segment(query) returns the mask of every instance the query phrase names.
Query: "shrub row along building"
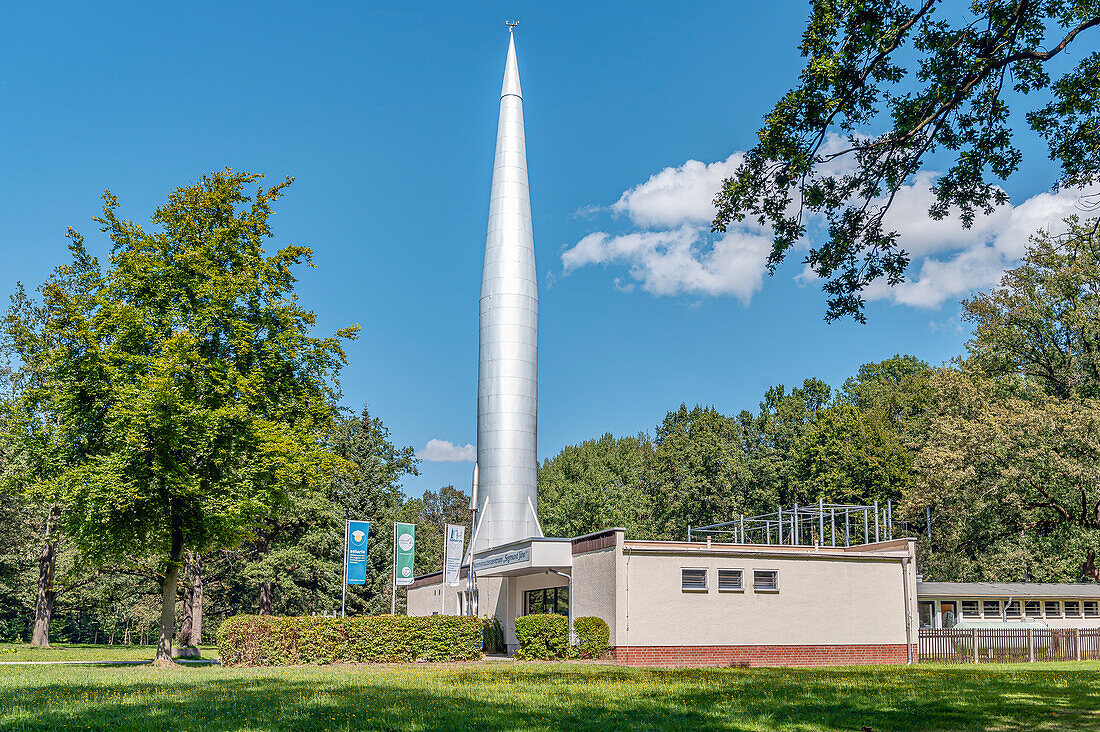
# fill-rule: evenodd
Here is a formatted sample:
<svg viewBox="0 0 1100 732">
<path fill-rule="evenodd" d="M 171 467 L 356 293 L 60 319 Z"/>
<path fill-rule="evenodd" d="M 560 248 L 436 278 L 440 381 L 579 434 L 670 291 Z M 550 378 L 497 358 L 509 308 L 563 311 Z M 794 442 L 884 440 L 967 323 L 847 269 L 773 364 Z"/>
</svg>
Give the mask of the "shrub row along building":
<svg viewBox="0 0 1100 732">
<path fill-rule="evenodd" d="M 819 505 L 688 531 L 689 542 L 628 539 L 620 527 L 572 538 L 544 538 L 536 512 L 537 331 L 538 307 L 521 92 L 514 38 L 510 38 L 502 91 L 480 303 L 477 458 L 471 507 L 475 517 L 469 550 L 456 587 L 442 586 L 442 572 L 416 578 L 407 590 L 409 615 L 444 613 L 496 616 L 501 622 L 510 651 L 516 647 L 515 617 L 544 612 L 600 617 L 608 623 L 614 658 L 631 665 L 811 665 L 912 662 L 915 658 L 919 628 L 1030 623 L 1059 628 L 1099 626 L 1100 585 L 922 583 L 917 576 L 915 540 L 892 537 L 890 512 L 879 507 Z"/>
</svg>

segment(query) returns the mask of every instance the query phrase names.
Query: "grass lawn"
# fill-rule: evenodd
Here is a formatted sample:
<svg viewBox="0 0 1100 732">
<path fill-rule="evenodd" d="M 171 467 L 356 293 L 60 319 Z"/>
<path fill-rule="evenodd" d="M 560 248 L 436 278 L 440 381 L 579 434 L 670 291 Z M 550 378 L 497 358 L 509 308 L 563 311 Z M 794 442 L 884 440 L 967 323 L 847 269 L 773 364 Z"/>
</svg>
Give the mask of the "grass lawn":
<svg viewBox="0 0 1100 732">
<path fill-rule="evenodd" d="M 0 668 L 0 730 L 255 730 L 474 729 L 495 730 L 604 729 L 858 730 L 866 725 L 877 732 L 915 730 L 1100 730 L 1100 662 L 967 667 L 858 667 L 838 669 L 740 669 L 650 670 L 601 665 L 489 662 L 432 666 L 307 667 L 286 669 L 257 669 L 49 666 Z"/>
<path fill-rule="evenodd" d="M 27 644 L 0 643 L 0 661 L 125 661 L 150 660 L 155 656 L 156 646 L 125 645 L 57 644 L 45 649 L 33 647 Z M 218 654 L 216 646 L 201 646 L 200 650 L 203 658 L 217 658 Z"/>
</svg>

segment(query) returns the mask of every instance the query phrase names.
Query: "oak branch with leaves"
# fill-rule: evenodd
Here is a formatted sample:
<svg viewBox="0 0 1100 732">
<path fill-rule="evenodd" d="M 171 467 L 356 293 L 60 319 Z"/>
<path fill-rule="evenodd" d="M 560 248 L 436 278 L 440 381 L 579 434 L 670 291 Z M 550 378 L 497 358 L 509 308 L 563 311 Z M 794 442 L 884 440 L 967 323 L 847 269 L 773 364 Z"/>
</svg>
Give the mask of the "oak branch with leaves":
<svg viewBox="0 0 1100 732">
<path fill-rule="evenodd" d="M 884 227 L 884 218 L 899 190 L 934 152 L 946 153 L 953 163 L 934 185 L 935 200 L 928 214 L 937 220 L 955 214 L 969 227 L 979 211 L 986 213 L 1009 199 L 997 183 L 1017 171 L 1023 155 L 1013 140 L 1014 108 L 1033 92 L 1044 91 L 1052 100 L 1027 110 L 1027 132 L 1046 140 L 1051 158 L 1061 167 L 1058 186 L 1086 186 L 1100 177 L 1100 51 L 1093 50 L 1100 35 L 1100 3 L 1096 0 L 975 0 L 969 3 L 929 0 L 918 3 L 890 0 L 814 0 L 799 51 L 807 59 L 797 86 L 785 94 L 766 118 L 757 143 L 716 196 L 715 232 L 748 218 L 772 229 L 774 241 L 767 265 L 772 273 L 806 234 L 809 218 L 822 218 L 828 224 L 824 241 L 809 248 L 805 263 L 826 282 L 827 320 L 848 317 L 864 322 L 863 290 L 879 277 L 892 286 L 902 282 L 910 260 L 897 233 Z M 1050 64 L 1072 47 L 1090 50 L 1076 66 L 1052 82 Z"/>
</svg>

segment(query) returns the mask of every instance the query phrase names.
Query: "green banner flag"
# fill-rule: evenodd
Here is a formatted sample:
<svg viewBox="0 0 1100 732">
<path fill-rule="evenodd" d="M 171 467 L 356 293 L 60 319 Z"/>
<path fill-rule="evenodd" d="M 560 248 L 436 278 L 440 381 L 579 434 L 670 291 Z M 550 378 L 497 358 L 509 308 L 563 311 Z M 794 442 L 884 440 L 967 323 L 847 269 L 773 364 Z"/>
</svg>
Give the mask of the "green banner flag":
<svg viewBox="0 0 1100 732">
<path fill-rule="evenodd" d="M 396 586 L 406 586 L 413 582 L 414 574 L 415 524 L 395 523 L 394 538 L 394 581 Z"/>
</svg>

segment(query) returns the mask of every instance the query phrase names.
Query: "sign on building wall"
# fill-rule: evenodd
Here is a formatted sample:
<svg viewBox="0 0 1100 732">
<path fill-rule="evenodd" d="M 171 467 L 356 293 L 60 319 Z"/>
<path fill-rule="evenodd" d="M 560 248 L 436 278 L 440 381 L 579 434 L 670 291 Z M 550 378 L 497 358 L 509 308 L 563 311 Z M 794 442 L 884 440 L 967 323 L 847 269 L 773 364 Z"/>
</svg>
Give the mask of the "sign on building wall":
<svg viewBox="0 0 1100 732">
<path fill-rule="evenodd" d="M 346 543 L 345 568 L 347 584 L 362 585 L 366 584 L 367 562 L 367 546 L 369 527 L 369 522 L 361 521 L 348 521 L 346 527 Z"/>
<path fill-rule="evenodd" d="M 414 574 L 415 524 L 395 523 L 394 540 L 394 583 L 399 586 L 406 586 L 413 582 Z"/>
<path fill-rule="evenodd" d="M 460 569 L 463 551 L 465 528 L 464 526 L 446 524 L 446 531 L 444 573 L 444 583 L 448 586 L 458 586 L 460 578 Z"/>
</svg>

